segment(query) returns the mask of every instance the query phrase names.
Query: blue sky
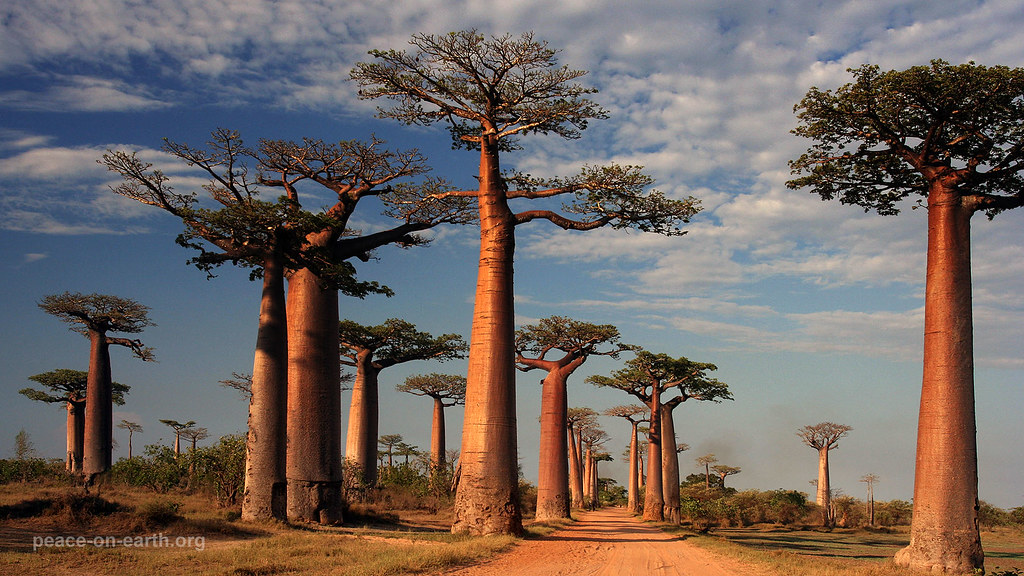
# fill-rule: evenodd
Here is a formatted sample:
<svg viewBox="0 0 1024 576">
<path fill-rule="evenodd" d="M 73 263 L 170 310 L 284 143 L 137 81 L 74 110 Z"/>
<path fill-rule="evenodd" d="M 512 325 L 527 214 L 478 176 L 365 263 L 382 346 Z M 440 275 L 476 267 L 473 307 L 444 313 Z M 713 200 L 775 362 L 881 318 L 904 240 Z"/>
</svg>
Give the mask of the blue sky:
<svg viewBox="0 0 1024 576">
<path fill-rule="evenodd" d="M 556 314 L 618 326 L 626 342 L 719 365 L 718 377 L 730 385 L 736 400 L 717 405 L 685 404 L 675 411 L 679 439 L 692 447 L 680 457 L 683 473 L 698 472 L 693 459 L 709 452 L 743 472 L 728 479 L 737 488 L 811 490 L 817 455 L 794 435 L 799 426 L 830 420 L 854 427 L 831 459 L 833 487 L 860 498 L 864 473 L 878 474 L 877 498 L 910 500 L 921 367 L 925 226 L 922 209 L 885 218 L 785 188 L 788 162 L 808 145 L 788 133 L 796 125 L 792 107 L 810 87 L 833 88 L 850 79 L 845 70 L 867 62 L 898 69 L 932 60 L 1024 66 L 1024 17 L 1015 1 L 670 2 L 666 1 L 458 2 L 224 1 L 9 0 L 0 19 L 0 260 L 7 281 L 0 284 L 4 318 L 0 331 L 0 457 L 13 455 L 14 437 L 24 427 L 43 456 L 63 454 L 63 413 L 16 394 L 31 375 L 57 368 L 87 368 L 87 342 L 35 307 L 42 296 L 67 290 L 128 296 L 150 306 L 155 323 L 141 338 L 156 349 L 158 363 L 141 363 L 119 349 L 113 352 L 114 379 L 133 386 L 127 403 L 114 414 L 144 424 L 135 446 L 172 439 L 161 418 L 196 421 L 216 436 L 245 430 L 245 402 L 217 381 L 252 368 L 259 290 L 244 271 L 224 268 L 213 281 L 184 264 L 190 254 L 172 242 L 180 227 L 172 217 L 109 192 L 116 179 L 95 162 L 106 149 L 135 150 L 169 174 L 179 192 L 199 187 L 199 175 L 160 153 L 161 138 L 201 145 L 217 126 L 238 129 L 246 139 L 367 139 L 374 133 L 395 148 L 418 148 L 429 157 L 435 174 L 471 187 L 477 159 L 471 152 L 453 152 L 443 129 L 408 128 L 373 118 L 373 104 L 359 101 L 347 73 L 371 49 L 405 48 L 409 35 L 475 28 L 489 34 L 533 32 L 560 52 L 560 62 L 585 71 L 610 119 L 593 123 L 576 142 L 536 136 L 502 163 L 536 175 L 565 175 L 588 163 L 642 163 L 667 195 L 701 197 L 704 208 L 682 239 L 606 230 L 574 235 L 540 222 L 518 228 L 516 267 L 517 317 L 525 323 Z M 981 499 L 1005 508 L 1024 505 L 1024 457 L 1019 440 L 1020 407 L 1024 405 L 1024 290 L 1024 210 L 973 221 L 974 288 Z M 394 298 L 341 299 L 341 317 L 374 324 L 399 316 L 432 333 L 470 333 L 477 237 L 473 228 L 443 228 L 426 249 L 384 248 L 358 272 L 393 287 Z M 419 362 L 383 371 L 381 433 L 401 433 L 412 445 L 429 446 L 429 401 L 392 390 L 411 373 L 464 371 L 465 362 Z M 523 472 L 535 480 L 540 373 L 519 375 L 519 441 Z M 631 402 L 628 397 L 584 384 L 587 374 L 607 374 L 619 366 L 609 359 L 594 359 L 570 381 L 570 404 L 601 409 Z M 627 443 L 626 421 L 604 419 L 609 451 L 618 458 Z M 355 225 L 367 232 L 386 224 L 369 203 L 356 212 Z M 458 448 L 461 408 L 449 409 L 449 447 Z M 601 470 L 625 483 L 621 458 Z"/>
</svg>

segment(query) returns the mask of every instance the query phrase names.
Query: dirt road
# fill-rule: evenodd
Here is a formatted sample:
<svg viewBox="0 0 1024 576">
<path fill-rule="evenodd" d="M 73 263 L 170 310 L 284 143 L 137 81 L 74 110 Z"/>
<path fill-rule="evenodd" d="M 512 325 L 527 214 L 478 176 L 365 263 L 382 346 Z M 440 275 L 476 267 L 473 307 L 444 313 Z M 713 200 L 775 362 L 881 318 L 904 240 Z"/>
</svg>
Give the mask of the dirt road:
<svg viewBox="0 0 1024 576">
<path fill-rule="evenodd" d="M 714 554 L 633 518 L 620 508 L 607 508 L 581 514 L 577 522 L 542 539 L 523 541 L 512 550 L 483 564 L 445 573 L 454 576 L 646 576 L 768 576 L 766 572 L 735 560 Z"/>
</svg>

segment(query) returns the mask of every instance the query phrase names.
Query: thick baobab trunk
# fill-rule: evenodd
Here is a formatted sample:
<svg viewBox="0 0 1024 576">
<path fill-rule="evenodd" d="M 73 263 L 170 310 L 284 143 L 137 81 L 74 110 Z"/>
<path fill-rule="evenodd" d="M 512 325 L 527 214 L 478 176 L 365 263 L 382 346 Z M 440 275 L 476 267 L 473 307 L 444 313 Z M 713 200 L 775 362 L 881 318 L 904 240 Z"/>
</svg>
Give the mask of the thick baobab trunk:
<svg viewBox="0 0 1024 576">
<path fill-rule="evenodd" d="M 627 494 L 627 509 L 629 513 L 636 514 L 640 512 L 639 497 L 639 469 L 641 465 L 638 462 L 638 445 L 637 433 L 638 423 L 631 421 L 631 428 L 629 466 L 629 470 Z"/>
<path fill-rule="evenodd" d="M 342 483 L 340 413 L 340 379 L 337 290 L 323 288 L 315 274 L 306 268 L 294 272 L 289 279 L 287 308 L 288 324 L 288 370 L 287 515 L 289 519 L 334 524 L 342 522 Z"/>
<path fill-rule="evenodd" d="M 830 445 L 826 445 L 818 449 L 819 455 L 819 464 L 817 488 L 817 502 L 821 510 L 823 526 L 828 527 L 832 527 L 831 498 L 831 493 L 829 471 L 829 455 Z"/>
<path fill-rule="evenodd" d="M 661 431 L 660 391 L 657 385 L 653 385 L 649 407 L 651 420 L 650 425 L 648 447 L 648 466 L 645 492 L 643 520 L 648 521 L 664 521 L 664 504 L 662 480 Z"/>
<path fill-rule="evenodd" d="M 433 397 L 433 411 L 431 433 L 431 442 L 430 475 L 432 485 L 436 489 L 441 487 L 441 478 L 446 466 L 446 442 L 445 407 L 443 399 L 438 397 Z"/>
<path fill-rule="evenodd" d="M 86 402 L 88 409 L 86 413 L 83 437 L 83 472 L 85 476 L 85 486 L 91 486 L 95 481 L 97 476 L 109 470 L 112 462 L 112 436 L 113 426 L 112 383 L 108 340 L 105 334 L 90 329 L 90 360 L 87 378 Z"/>
<path fill-rule="evenodd" d="M 550 371 L 543 381 L 540 424 L 540 444 L 537 495 L 536 520 L 546 520 L 570 518 L 569 470 L 567 455 L 568 451 L 566 422 L 567 416 L 567 389 L 566 378 L 558 371 Z"/>
<path fill-rule="evenodd" d="M 925 309 L 924 364 L 918 430 L 913 513 L 910 545 L 896 554 L 896 563 L 924 570 L 970 573 L 983 568 L 984 554 L 981 546 L 978 519 L 978 479 L 973 364 L 973 334 L 970 255 L 970 220 L 973 210 L 965 206 L 956 191 L 936 184 L 929 193 L 927 274 Z"/>
<path fill-rule="evenodd" d="M 378 384 L 379 370 L 372 364 L 372 352 L 364 350 L 357 353 L 356 361 L 357 365 L 356 378 L 352 389 L 345 449 L 347 482 L 354 486 L 374 486 L 378 480 L 377 459 L 377 448 L 379 419 Z"/>
<path fill-rule="evenodd" d="M 73 399 L 67 402 L 67 455 L 66 470 L 73 475 L 77 475 L 83 473 L 83 457 L 85 422 L 85 401 Z"/>
<path fill-rule="evenodd" d="M 661 457 L 664 521 L 675 524 L 681 523 L 679 469 L 677 447 L 674 428 L 673 411 L 674 405 L 662 404 L 661 409 L 660 427 L 661 433 Z"/>
<path fill-rule="evenodd" d="M 598 469 L 600 461 L 593 457 L 590 469 L 591 497 L 590 503 L 591 509 L 596 510 L 599 506 L 600 502 L 599 497 L 599 476 Z"/>
<path fill-rule="evenodd" d="M 265 260 L 259 322 L 253 368 L 246 450 L 246 464 L 242 511 L 242 518 L 246 520 L 285 519 L 287 511 L 286 478 L 286 449 L 288 386 L 287 319 L 284 288 L 284 271 L 280 259 L 272 257 Z"/>
<path fill-rule="evenodd" d="M 478 198 L 481 236 L 478 278 L 470 340 L 465 411 L 461 455 L 461 475 L 455 500 L 452 532 L 478 535 L 495 534 L 521 534 L 523 530 L 519 499 L 516 427 L 513 281 L 514 225 L 513 215 L 507 204 L 500 175 L 496 137 L 490 133 L 481 144 L 480 191 Z"/>
<path fill-rule="evenodd" d="M 567 440 L 569 448 L 569 486 L 571 507 L 577 509 L 582 509 L 584 505 L 583 496 L 581 449 L 573 426 L 569 425 L 568 429 Z"/>
<path fill-rule="evenodd" d="M 584 455 L 583 478 L 583 487 L 584 507 L 589 510 L 594 509 L 593 503 L 595 499 L 594 495 L 593 472 L 594 461 L 592 448 L 588 447 Z"/>
</svg>

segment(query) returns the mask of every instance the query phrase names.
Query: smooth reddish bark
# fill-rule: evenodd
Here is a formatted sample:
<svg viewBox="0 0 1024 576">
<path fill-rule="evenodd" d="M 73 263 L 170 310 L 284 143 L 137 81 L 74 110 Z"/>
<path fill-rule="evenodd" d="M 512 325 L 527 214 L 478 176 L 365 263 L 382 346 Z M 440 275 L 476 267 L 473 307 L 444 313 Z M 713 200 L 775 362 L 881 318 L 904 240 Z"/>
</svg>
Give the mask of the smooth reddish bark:
<svg viewBox="0 0 1024 576">
<path fill-rule="evenodd" d="M 581 509 L 584 505 L 583 494 L 581 449 L 579 440 L 573 426 L 570 422 L 567 429 L 567 439 L 569 450 L 569 478 L 570 502 L 572 508 Z"/>
<path fill-rule="evenodd" d="M 664 521 L 664 505 L 662 459 L 661 452 L 662 448 L 661 403 L 661 388 L 656 382 L 651 388 L 649 403 L 650 416 L 651 420 L 648 441 L 648 461 L 647 480 L 645 488 L 644 509 L 643 520 L 648 521 Z"/>
<path fill-rule="evenodd" d="M 627 510 L 632 514 L 636 514 L 640 512 L 639 494 L 640 478 L 640 470 L 642 463 L 638 461 L 638 438 L 637 438 L 639 422 L 630 420 L 631 425 L 630 446 L 629 471 L 627 493 Z"/>
<path fill-rule="evenodd" d="M 288 386 L 287 316 L 286 312 L 284 270 L 280 258 L 270 257 L 265 260 L 263 271 L 263 284 L 252 380 L 246 450 L 245 486 L 242 504 L 242 518 L 246 520 L 269 519 L 285 519 L 287 514 L 286 477 L 286 443 Z"/>
<path fill-rule="evenodd" d="M 90 341 L 90 360 L 87 380 L 86 403 L 89 408 L 86 412 L 83 436 L 83 458 L 82 469 L 85 476 L 86 486 L 93 485 L 97 476 L 109 470 L 112 463 L 112 450 L 113 414 L 111 369 L 109 351 L 109 343 L 104 333 L 91 329 L 88 333 Z"/>
<path fill-rule="evenodd" d="M 291 519 L 331 524 L 342 522 L 342 477 L 340 420 L 341 406 L 338 325 L 338 290 L 323 288 L 315 274 L 307 268 L 292 273 L 288 283 L 287 315 L 288 319 L 288 372 L 287 517 Z"/>
<path fill-rule="evenodd" d="M 970 221 L 973 211 L 954 188 L 940 184 L 932 185 L 928 199 L 928 244 L 925 310 L 924 363 L 918 432 L 913 514 L 910 545 L 896 554 L 896 563 L 920 569 L 970 573 L 984 565 L 984 554 L 981 546 L 978 519 L 978 480 L 973 365 L 973 332 L 970 253 Z"/>
<path fill-rule="evenodd" d="M 349 482 L 366 486 L 374 486 L 378 478 L 377 457 L 379 426 L 379 371 L 372 363 L 373 350 L 363 349 L 356 354 L 357 372 L 351 395 L 348 426 L 346 437 L 346 469 L 349 475 Z"/>
<path fill-rule="evenodd" d="M 444 410 L 446 406 L 443 398 L 437 397 L 433 397 L 433 406 L 431 436 L 431 455 L 430 459 L 431 477 L 436 479 L 446 466 L 446 434 L 445 415 Z"/>
<path fill-rule="evenodd" d="M 661 433 L 661 459 L 664 521 L 675 524 L 681 523 L 679 465 L 673 415 L 674 408 L 679 405 L 676 397 L 670 402 L 666 402 L 661 405 L 660 429 Z"/>
<path fill-rule="evenodd" d="M 481 147 L 479 204 L 481 243 L 468 366 L 465 416 L 460 459 L 461 471 L 454 507 L 453 533 L 486 534 L 523 534 L 519 502 L 516 430 L 513 276 L 514 234 L 514 217 L 508 206 L 500 174 L 496 136 L 492 133 L 482 138 Z"/>
</svg>

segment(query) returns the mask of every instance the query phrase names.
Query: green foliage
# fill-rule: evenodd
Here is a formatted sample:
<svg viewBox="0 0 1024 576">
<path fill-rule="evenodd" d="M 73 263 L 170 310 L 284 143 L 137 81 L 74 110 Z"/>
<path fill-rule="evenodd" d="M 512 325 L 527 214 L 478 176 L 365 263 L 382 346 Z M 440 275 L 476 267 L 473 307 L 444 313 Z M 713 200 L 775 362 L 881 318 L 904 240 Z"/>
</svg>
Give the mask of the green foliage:
<svg viewBox="0 0 1024 576">
<path fill-rule="evenodd" d="M 177 489 L 205 492 L 216 498 L 222 506 L 234 506 L 244 487 L 244 480 L 246 449 L 244 435 L 226 435 L 215 444 L 177 455 L 171 447 L 160 445 L 147 445 L 144 451 L 146 455 L 119 459 L 111 468 L 111 477 L 114 481 L 134 486 L 147 487 L 159 493 L 167 493 Z"/>
<path fill-rule="evenodd" d="M 835 199 L 883 214 L 898 214 L 898 202 L 909 196 L 927 196 L 930 181 L 941 178 L 967 196 L 973 194 L 976 207 L 986 210 L 990 217 L 1002 210 L 1019 206 L 1024 202 L 1021 153 L 1024 142 L 1024 68 L 986 67 L 972 63 L 953 65 L 936 59 L 928 66 L 916 66 L 900 71 L 882 71 L 872 64 L 849 70 L 855 79 L 833 91 L 812 88 L 795 108 L 801 124 L 792 132 L 815 141 L 808 151 L 790 164 L 793 174 L 804 174 L 786 184 L 792 188 L 809 187 L 824 200 Z"/>
<path fill-rule="evenodd" d="M 913 505 L 910 502 L 902 500 L 894 500 L 886 502 L 876 502 L 875 507 L 875 515 L 876 523 L 882 526 L 892 526 L 909 524 L 912 516 Z"/>
<path fill-rule="evenodd" d="M 0 485 L 15 482 L 32 482 L 42 480 L 53 480 L 62 483 L 70 483 L 71 478 L 64 468 L 65 464 L 62 460 L 31 457 L 23 459 L 0 459 Z"/>
<path fill-rule="evenodd" d="M 1006 526 L 1011 525 L 1013 521 L 1010 513 L 1004 510 L 994 506 L 984 501 L 979 501 L 978 519 L 981 526 L 985 528 L 993 528 L 999 526 Z"/>
</svg>

